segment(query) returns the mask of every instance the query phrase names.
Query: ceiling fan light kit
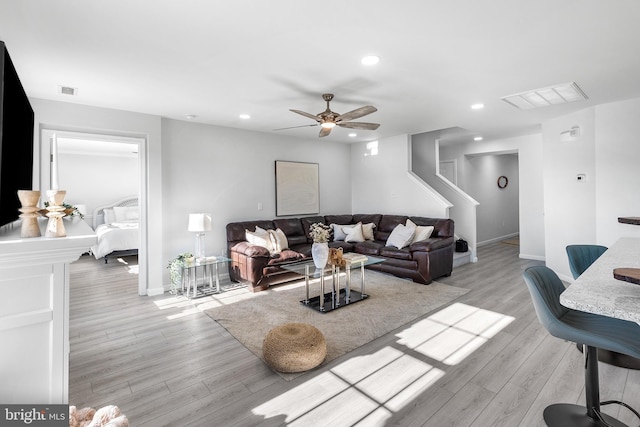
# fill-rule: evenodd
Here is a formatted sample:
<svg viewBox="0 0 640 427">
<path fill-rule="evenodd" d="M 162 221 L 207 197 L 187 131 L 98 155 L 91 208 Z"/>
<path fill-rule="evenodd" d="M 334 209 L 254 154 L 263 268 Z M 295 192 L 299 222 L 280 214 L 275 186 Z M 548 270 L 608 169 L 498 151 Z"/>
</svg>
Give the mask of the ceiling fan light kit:
<svg viewBox="0 0 640 427">
<path fill-rule="evenodd" d="M 376 130 L 380 125 L 376 123 L 354 122 L 350 121 L 359 118 L 377 111 L 377 108 L 370 106 L 361 107 L 343 114 L 336 113 L 331 110 L 329 104 L 335 95 L 326 93 L 321 96 L 327 105 L 325 111 L 314 115 L 303 111 L 292 109 L 290 111 L 314 120 L 322 127 L 318 137 L 324 137 L 330 135 L 331 129 L 337 126 L 353 129 Z M 288 129 L 290 128 L 283 128 L 277 130 Z"/>
</svg>

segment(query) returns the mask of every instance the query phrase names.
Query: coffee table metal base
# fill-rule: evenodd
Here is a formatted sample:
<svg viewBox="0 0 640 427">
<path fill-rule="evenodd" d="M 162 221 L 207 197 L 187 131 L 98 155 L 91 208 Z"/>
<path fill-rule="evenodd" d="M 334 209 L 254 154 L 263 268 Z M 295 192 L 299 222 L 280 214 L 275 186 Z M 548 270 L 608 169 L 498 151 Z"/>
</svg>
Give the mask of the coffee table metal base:
<svg viewBox="0 0 640 427">
<path fill-rule="evenodd" d="M 351 289 L 349 301 L 346 300 L 346 289 L 340 289 L 338 293 L 337 299 L 334 299 L 334 292 L 324 293 L 324 304 L 321 305 L 320 296 L 313 297 L 308 300 L 301 300 L 300 303 L 308 307 L 321 313 L 326 313 L 361 301 L 368 298 L 368 295 L 362 293 Z"/>
</svg>

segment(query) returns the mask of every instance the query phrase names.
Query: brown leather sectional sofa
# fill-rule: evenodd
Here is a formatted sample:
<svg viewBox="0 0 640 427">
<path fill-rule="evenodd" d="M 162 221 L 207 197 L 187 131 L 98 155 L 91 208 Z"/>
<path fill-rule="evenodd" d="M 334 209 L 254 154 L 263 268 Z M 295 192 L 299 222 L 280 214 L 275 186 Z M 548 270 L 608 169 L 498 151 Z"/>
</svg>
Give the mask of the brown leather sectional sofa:
<svg viewBox="0 0 640 427">
<path fill-rule="evenodd" d="M 281 268 L 283 264 L 299 261 L 311 257 L 311 249 L 312 241 L 309 236 L 309 228 L 313 223 L 338 224 L 374 223 L 374 239 L 356 243 L 349 243 L 342 241 L 330 241 L 329 247 L 343 247 L 345 252 L 352 252 L 384 258 L 385 262 L 370 265 L 367 268 L 388 273 L 420 283 L 427 284 L 440 277 L 450 275 L 453 267 L 454 239 L 454 220 L 398 215 L 368 214 L 340 215 L 313 216 L 298 218 L 281 218 L 270 220 L 245 221 L 230 223 L 226 225 L 228 255 L 231 260 L 229 272 L 231 280 L 247 282 L 251 291 L 262 291 L 273 285 L 300 278 L 299 275 Z M 387 239 L 397 225 L 406 223 L 407 219 L 419 226 L 433 226 L 434 230 L 429 239 L 414 243 L 401 249 L 391 246 L 386 246 Z M 246 242 L 246 230 L 254 231 L 256 226 L 268 230 L 281 229 L 286 235 L 289 248 L 273 256 L 266 248 Z"/>
</svg>

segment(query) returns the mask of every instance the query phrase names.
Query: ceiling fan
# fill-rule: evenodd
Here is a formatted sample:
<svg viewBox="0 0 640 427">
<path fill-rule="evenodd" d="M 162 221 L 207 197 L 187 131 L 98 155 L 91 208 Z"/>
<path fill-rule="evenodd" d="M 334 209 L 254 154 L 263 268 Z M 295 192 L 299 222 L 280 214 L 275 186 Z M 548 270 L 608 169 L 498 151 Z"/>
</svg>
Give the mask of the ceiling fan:
<svg viewBox="0 0 640 427">
<path fill-rule="evenodd" d="M 353 129 L 376 130 L 380 125 L 376 123 L 354 122 L 350 121 L 359 118 L 377 111 L 377 108 L 370 106 L 364 106 L 343 114 L 336 113 L 331 110 L 329 104 L 335 95 L 326 93 L 321 96 L 327 102 L 327 107 L 325 111 L 314 115 L 300 110 L 290 109 L 293 112 L 315 120 L 317 124 L 302 126 L 296 126 L 294 127 L 321 126 L 319 137 L 324 137 L 330 134 L 331 130 L 336 126 Z M 277 130 L 290 129 L 290 128 L 275 129 Z"/>
</svg>

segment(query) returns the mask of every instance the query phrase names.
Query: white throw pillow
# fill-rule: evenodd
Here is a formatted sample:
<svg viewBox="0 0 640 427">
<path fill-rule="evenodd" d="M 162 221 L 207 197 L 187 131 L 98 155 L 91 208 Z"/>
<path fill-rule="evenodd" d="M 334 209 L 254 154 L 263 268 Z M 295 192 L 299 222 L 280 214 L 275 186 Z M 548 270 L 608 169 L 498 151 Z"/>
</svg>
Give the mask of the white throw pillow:
<svg viewBox="0 0 640 427">
<path fill-rule="evenodd" d="M 270 233 L 259 227 L 257 225 L 255 231 L 245 230 L 245 237 L 248 242 L 255 245 L 263 247 L 269 250 L 270 254 L 274 252 L 273 246 L 271 242 L 271 237 Z"/>
<path fill-rule="evenodd" d="M 411 242 L 415 233 L 416 229 L 415 227 L 408 227 L 402 224 L 398 224 L 389 236 L 386 243 L 387 246 L 393 246 L 399 249 L 401 249 L 409 245 Z"/>
<path fill-rule="evenodd" d="M 374 232 L 375 224 L 373 223 L 369 223 L 365 224 L 362 224 L 362 229 L 365 240 L 374 240 Z"/>
<path fill-rule="evenodd" d="M 346 233 L 343 231 L 343 227 L 352 227 L 356 224 L 346 224 L 342 225 L 333 223 L 329 225 L 333 229 L 333 233 L 334 235 L 333 241 L 344 241 L 346 237 Z"/>
<path fill-rule="evenodd" d="M 279 253 L 288 248 L 288 241 L 285 233 L 279 228 L 275 230 L 269 230 L 272 246 L 275 253 Z"/>
<path fill-rule="evenodd" d="M 408 218 L 405 225 L 409 227 L 415 227 L 416 229 L 414 236 L 411 242 L 412 243 L 428 240 L 434 230 L 434 226 L 417 226 L 414 222 L 409 219 Z"/>
<path fill-rule="evenodd" d="M 115 222 L 126 222 L 135 221 L 139 220 L 139 208 L 136 206 L 129 206 L 125 207 L 121 206 L 114 206 L 113 209 L 115 216 Z"/>
<path fill-rule="evenodd" d="M 353 226 L 348 226 L 342 227 L 342 231 L 346 234 L 344 241 L 349 243 L 364 242 L 365 240 L 363 233 L 363 228 L 361 222 Z"/>
<path fill-rule="evenodd" d="M 103 222 L 106 224 L 110 224 L 114 222 L 116 222 L 115 212 L 114 212 L 113 208 L 105 208 L 107 209 L 103 209 Z"/>
</svg>

